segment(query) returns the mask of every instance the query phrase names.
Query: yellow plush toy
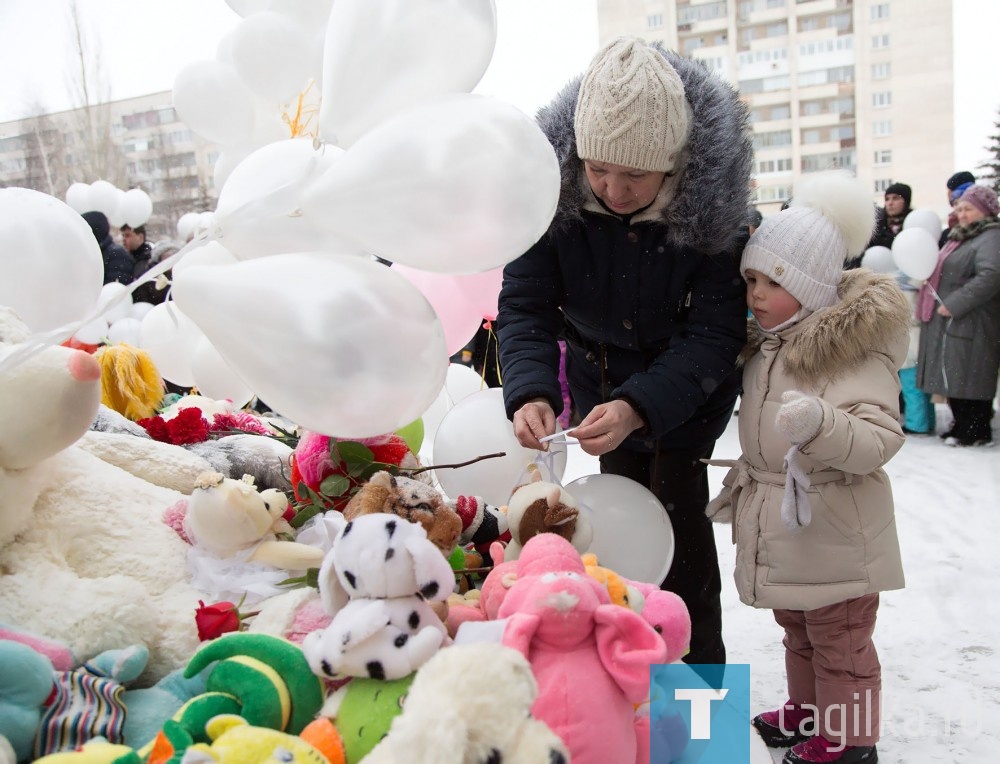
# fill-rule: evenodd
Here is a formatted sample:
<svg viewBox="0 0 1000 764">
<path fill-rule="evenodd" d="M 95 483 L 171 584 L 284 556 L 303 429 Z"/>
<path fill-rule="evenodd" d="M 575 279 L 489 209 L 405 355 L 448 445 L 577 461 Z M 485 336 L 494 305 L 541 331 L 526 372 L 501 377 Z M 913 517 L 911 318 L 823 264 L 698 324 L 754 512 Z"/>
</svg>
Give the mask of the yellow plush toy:
<svg viewBox="0 0 1000 764">
<path fill-rule="evenodd" d="M 198 751 L 205 755 L 204 761 L 213 761 L 228 764 L 280 761 L 289 764 L 344 764 L 343 748 L 338 746 L 339 740 L 329 735 L 329 729 L 324 733 L 308 729 L 303 731 L 302 736 L 295 736 L 274 730 L 250 726 L 246 720 L 236 715 L 220 715 L 210 720 L 206 728 L 211 744 L 198 743 L 188 747 L 187 752 Z M 323 720 L 316 720 L 321 724 L 331 725 Z"/>
<path fill-rule="evenodd" d="M 148 352 L 121 342 L 117 345 L 101 347 L 94 356 L 101 368 L 101 403 L 133 421 L 153 416 L 161 402 L 165 391 L 164 383 Z"/>
<path fill-rule="evenodd" d="M 586 553 L 582 558 L 587 574 L 599 582 L 606 588 L 613 604 L 624 606 L 636 610 L 637 600 L 641 602 L 641 596 L 637 596 L 638 592 L 613 570 L 600 566 L 596 555 L 592 553 Z"/>
</svg>

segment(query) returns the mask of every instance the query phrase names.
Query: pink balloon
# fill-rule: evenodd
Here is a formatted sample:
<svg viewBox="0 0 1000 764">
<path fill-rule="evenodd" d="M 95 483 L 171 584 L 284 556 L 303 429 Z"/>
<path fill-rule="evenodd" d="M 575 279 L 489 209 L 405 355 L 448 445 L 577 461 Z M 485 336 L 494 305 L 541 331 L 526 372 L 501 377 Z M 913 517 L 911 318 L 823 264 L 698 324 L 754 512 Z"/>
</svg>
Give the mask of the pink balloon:
<svg viewBox="0 0 1000 764">
<path fill-rule="evenodd" d="M 503 266 L 479 273 L 454 276 L 468 299 L 472 302 L 482 318 L 492 321 L 496 318 L 498 311 L 498 299 L 502 282 Z"/>
<path fill-rule="evenodd" d="M 425 271 L 396 263 L 391 267 L 419 290 L 431 305 L 438 317 L 444 331 L 447 350 L 449 357 L 460 351 L 472 338 L 478 329 L 483 317 L 464 286 L 463 277 L 434 272 Z"/>
</svg>

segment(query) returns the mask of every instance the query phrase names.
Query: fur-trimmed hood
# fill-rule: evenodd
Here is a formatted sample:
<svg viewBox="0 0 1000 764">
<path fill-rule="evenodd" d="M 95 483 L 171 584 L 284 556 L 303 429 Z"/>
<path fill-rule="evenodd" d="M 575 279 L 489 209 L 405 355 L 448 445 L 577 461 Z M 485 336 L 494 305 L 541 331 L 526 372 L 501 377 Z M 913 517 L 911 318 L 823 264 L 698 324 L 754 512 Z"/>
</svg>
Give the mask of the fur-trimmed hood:
<svg viewBox="0 0 1000 764">
<path fill-rule="evenodd" d="M 689 137 L 682 160 L 685 164 L 673 197 L 659 212 L 659 218 L 668 228 L 668 241 L 676 247 L 690 247 L 706 254 L 730 251 L 747 221 L 753 151 L 747 110 L 735 90 L 701 63 L 654 44 L 677 72 L 683 84 L 691 116 Z M 581 219 L 588 193 L 582 162 L 577 157 L 574 118 L 582 74 L 566 85 L 550 104 L 539 111 L 537 122 L 554 147 L 561 169 L 561 195 L 552 224 L 553 230 Z"/>
<path fill-rule="evenodd" d="M 873 352 L 886 352 L 901 365 L 905 357 L 912 308 L 892 277 L 865 269 L 846 270 L 838 286 L 839 301 L 832 307 L 820 310 L 780 334 L 788 338 L 783 357 L 786 371 L 798 381 L 806 385 L 836 378 L 842 373 L 855 368 Z M 748 343 L 740 357 L 741 364 L 748 361 L 772 333 L 764 331 L 752 317 L 748 322 Z"/>
</svg>

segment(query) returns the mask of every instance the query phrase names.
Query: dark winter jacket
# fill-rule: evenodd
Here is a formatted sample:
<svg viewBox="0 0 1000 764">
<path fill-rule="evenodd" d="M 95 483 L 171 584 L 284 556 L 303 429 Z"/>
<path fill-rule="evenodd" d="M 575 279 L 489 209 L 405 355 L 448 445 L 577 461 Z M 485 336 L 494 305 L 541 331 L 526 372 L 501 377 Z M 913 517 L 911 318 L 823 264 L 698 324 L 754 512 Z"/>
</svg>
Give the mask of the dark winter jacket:
<svg viewBox="0 0 1000 764">
<path fill-rule="evenodd" d="M 110 226 L 107 218 L 102 212 L 90 211 L 82 214 L 90 227 L 101 249 L 104 268 L 103 284 L 107 284 L 116 281 L 123 284 L 129 284 L 133 280 L 134 264 L 134 259 L 125 248 L 115 243 L 110 234 Z"/>
<path fill-rule="evenodd" d="M 682 80 L 693 117 L 682 171 L 666 180 L 657 202 L 627 220 L 609 213 L 597 204 L 576 153 L 573 119 L 580 80 L 573 81 L 537 117 L 553 145 L 561 165 L 562 187 L 558 209 L 547 233 L 526 253 L 505 267 L 497 322 L 506 410 L 509 417 L 528 399 L 545 397 L 558 414 L 563 405 L 557 375 L 559 360 L 558 338 L 568 341 L 567 374 L 573 399 L 582 416 L 603 401 L 627 398 L 648 424 L 625 442 L 624 448 L 693 447 L 714 441 L 726 427 L 740 385 L 734 362 L 745 341 L 745 287 L 739 273 L 739 234 L 746 221 L 752 153 L 745 110 L 734 91 L 700 64 L 671 52 L 664 52 Z"/>
<path fill-rule="evenodd" d="M 133 293 L 133 302 L 146 302 L 154 305 L 163 302 L 166 296 L 166 290 L 160 290 L 156 289 L 155 281 L 149 281 L 136 287 Z M 135 261 L 133 276 L 133 281 L 137 280 L 155 264 L 152 260 L 152 247 L 145 241 L 132 255 Z"/>
</svg>

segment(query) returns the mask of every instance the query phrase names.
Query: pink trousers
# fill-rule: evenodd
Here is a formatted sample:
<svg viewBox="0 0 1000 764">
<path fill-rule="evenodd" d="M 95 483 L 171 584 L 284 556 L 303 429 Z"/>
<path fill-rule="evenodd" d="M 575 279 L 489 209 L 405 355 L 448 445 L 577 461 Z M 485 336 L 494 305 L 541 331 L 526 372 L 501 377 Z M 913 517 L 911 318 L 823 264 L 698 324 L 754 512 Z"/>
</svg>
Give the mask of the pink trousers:
<svg viewBox="0 0 1000 764">
<path fill-rule="evenodd" d="M 789 699 L 795 703 L 816 706 L 818 731 L 829 740 L 853 746 L 871 746 L 879 739 L 881 700 L 881 666 L 872 640 L 879 600 L 877 593 L 808 611 L 774 610 L 775 621 L 785 629 L 784 645 Z"/>
</svg>

